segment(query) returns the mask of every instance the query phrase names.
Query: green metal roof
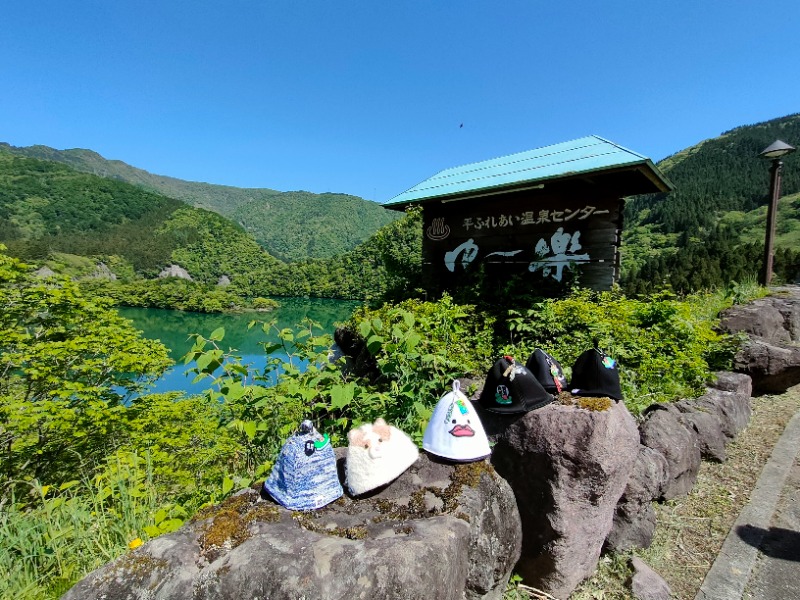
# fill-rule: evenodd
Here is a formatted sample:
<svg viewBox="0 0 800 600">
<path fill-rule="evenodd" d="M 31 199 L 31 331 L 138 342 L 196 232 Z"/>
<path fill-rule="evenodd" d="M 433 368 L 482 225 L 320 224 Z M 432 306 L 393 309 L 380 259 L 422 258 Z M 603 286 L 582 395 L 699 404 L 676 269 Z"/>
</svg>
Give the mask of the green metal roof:
<svg viewBox="0 0 800 600">
<path fill-rule="evenodd" d="M 389 207 L 408 204 L 436 198 L 470 195 L 471 193 L 499 188 L 521 187 L 521 185 L 622 167 L 642 165 L 649 171 L 648 177 L 655 182 L 653 191 L 667 191 L 673 187 L 647 157 L 595 135 L 524 152 L 444 170 L 391 199 L 384 206 Z"/>
</svg>

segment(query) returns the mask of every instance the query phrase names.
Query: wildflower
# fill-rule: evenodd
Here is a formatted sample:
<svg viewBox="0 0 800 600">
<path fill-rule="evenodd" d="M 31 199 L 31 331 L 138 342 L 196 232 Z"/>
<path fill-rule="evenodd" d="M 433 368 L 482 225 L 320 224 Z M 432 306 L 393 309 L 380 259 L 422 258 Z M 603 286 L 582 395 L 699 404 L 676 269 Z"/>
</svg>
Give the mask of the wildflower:
<svg viewBox="0 0 800 600">
<path fill-rule="evenodd" d="M 137 537 L 128 543 L 128 548 L 133 549 L 137 548 L 143 544 L 143 540 L 141 538 Z"/>
</svg>

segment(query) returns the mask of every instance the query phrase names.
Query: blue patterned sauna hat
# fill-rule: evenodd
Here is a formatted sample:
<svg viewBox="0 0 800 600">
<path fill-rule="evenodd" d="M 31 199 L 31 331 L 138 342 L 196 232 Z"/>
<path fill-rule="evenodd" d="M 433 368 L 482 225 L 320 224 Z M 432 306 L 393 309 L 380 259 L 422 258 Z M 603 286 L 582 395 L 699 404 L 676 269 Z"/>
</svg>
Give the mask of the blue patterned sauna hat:
<svg viewBox="0 0 800 600">
<path fill-rule="evenodd" d="M 289 438 L 283 446 L 268 478 L 264 483 L 265 490 L 279 503 L 284 507 L 291 510 L 313 510 L 329 504 L 343 495 L 343 490 L 338 478 L 335 455 L 328 436 L 319 434 L 310 420 L 305 420 L 301 423 L 299 431 Z"/>
</svg>

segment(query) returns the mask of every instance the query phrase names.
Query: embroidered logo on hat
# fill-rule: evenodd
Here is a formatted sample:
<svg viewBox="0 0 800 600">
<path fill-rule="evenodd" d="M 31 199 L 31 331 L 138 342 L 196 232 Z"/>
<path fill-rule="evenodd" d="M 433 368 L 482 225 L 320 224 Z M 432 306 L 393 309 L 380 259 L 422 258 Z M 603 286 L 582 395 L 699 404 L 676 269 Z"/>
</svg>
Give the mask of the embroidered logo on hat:
<svg viewBox="0 0 800 600">
<path fill-rule="evenodd" d="M 488 411 L 509 414 L 522 413 L 542 407 L 553 401 L 553 396 L 545 391 L 542 385 L 526 367 L 517 363 L 512 356 L 505 356 L 497 361 L 489 371 L 484 387 L 479 399 L 481 406 Z"/>
<path fill-rule="evenodd" d="M 357 496 L 389 483 L 398 477 L 418 459 L 419 452 L 412 440 L 403 432 L 394 426 L 388 425 L 384 419 L 379 418 L 372 424 L 365 424 L 348 432 L 348 446 L 345 467 L 347 485 L 352 495 Z"/>
<path fill-rule="evenodd" d="M 540 349 L 536 349 L 527 360 L 526 366 L 541 384 L 546 391 L 551 394 L 557 394 L 567 387 L 567 382 L 561 365 L 554 357 Z"/>
<path fill-rule="evenodd" d="M 582 353 L 573 365 L 571 386 L 573 395 L 584 396 L 609 397 L 618 401 L 623 399 L 622 396 L 618 363 L 598 348 L 593 348 Z"/>
<path fill-rule="evenodd" d="M 442 397 L 435 407 L 424 434 L 423 441 L 423 448 L 430 453 L 453 461 L 468 462 L 485 458 L 491 451 L 482 423 L 472 408 L 468 399 L 460 390 L 460 382 L 456 380 L 453 384 L 453 389 Z"/>
<path fill-rule="evenodd" d="M 339 498 L 344 493 L 338 478 L 335 456 L 328 436 L 319 434 L 308 419 L 301 423 L 299 431 L 286 441 L 264 485 L 264 489 L 280 504 L 289 510 L 311 510 L 319 508 Z"/>
</svg>

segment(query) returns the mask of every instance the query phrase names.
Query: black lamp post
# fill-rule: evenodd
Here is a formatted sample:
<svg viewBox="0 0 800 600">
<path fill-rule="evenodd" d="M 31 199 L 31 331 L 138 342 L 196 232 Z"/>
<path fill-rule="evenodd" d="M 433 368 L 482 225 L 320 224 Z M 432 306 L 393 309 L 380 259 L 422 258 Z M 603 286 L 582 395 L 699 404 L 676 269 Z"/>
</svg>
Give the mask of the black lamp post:
<svg viewBox="0 0 800 600">
<path fill-rule="evenodd" d="M 782 162 L 781 158 L 795 151 L 796 148 L 778 139 L 760 153 L 759 157 L 772 160 L 771 170 L 770 203 L 768 207 L 763 269 L 760 283 L 765 286 L 769 285 L 772 277 L 773 257 L 773 248 L 775 233 L 775 227 L 778 202 L 780 195 Z"/>
</svg>

